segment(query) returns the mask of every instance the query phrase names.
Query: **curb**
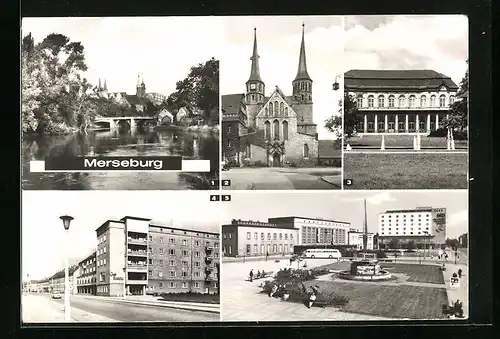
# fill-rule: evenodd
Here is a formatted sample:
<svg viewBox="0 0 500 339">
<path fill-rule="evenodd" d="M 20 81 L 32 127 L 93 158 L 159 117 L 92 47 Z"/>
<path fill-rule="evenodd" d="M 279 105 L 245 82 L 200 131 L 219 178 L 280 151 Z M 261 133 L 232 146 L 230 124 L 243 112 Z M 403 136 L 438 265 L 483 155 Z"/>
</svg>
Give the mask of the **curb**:
<svg viewBox="0 0 500 339">
<path fill-rule="evenodd" d="M 328 179 L 325 178 L 327 177 L 320 177 L 321 179 L 322 180 L 338 188 L 341 188 L 341 185 L 338 184 L 333 182 Z"/>
</svg>

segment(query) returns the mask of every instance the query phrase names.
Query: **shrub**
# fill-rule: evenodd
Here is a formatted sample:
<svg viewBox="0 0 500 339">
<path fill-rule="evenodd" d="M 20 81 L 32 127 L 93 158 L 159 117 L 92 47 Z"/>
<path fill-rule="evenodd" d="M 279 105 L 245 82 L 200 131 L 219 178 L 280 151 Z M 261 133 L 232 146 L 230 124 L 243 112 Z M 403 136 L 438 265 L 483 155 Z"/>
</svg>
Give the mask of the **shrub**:
<svg viewBox="0 0 500 339">
<path fill-rule="evenodd" d="M 264 162 L 257 160 L 259 161 L 255 161 L 253 165 L 255 167 L 267 167 L 267 163 L 266 165 Z"/>
<path fill-rule="evenodd" d="M 429 137 L 441 137 L 446 138 L 448 133 L 446 128 L 439 128 L 438 130 L 432 131 L 431 132 L 428 136 Z M 453 131 L 453 136 L 455 140 L 467 140 L 467 133 L 465 132 L 457 131 Z"/>
<path fill-rule="evenodd" d="M 293 168 L 297 168 L 298 167 L 296 163 L 292 162 L 288 165 Z"/>
</svg>

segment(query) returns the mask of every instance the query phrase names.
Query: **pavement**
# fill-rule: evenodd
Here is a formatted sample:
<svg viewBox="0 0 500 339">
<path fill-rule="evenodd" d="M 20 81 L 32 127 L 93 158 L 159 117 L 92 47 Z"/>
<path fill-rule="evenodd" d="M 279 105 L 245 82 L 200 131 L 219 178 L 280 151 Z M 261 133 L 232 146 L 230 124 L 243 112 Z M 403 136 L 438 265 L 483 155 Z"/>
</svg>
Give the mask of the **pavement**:
<svg viewBox="0 0 500 339">
<path fill-rule="evenodd" d="M 72 322 L 199 322 L 220 321 L 220 314 L 213 311 L 188 310 L 187 308 L 181 309 L 176 305 L 162 305 L 146 300 L 142 301 L 138 300 L 120 300 L 119 298 L 90 296 L 82 295 L 72 295 L 70 299 Z M 64 303 L 63 299 L 52 299 L 50 294 L 29 294 L 22 297 L 22 319 L 24 323 L 51 323 L 64 322 Z"/>
<path fill-rule="evenodd" d="M 247 168 L 232 168 L 227 171 L 221 172 L 222 180 L 231 180 L 231 186 L 222 188 L 228 190 L 282 190 L 305 189 L 313 189 L 317 190 L 328 189 L 341 189 L 341 169 L 333 167 L 294 168 L 269 167 L 255 168 Z"/>
<path fill-rule="evenodd" d="M 224 286 L 224 292 L 221 296 L 222 320 L 227 321 L 320 321 L 392 320 L 389 318 L 343 312 L 331 307 L 322 308 L 316 307 L 309 309 L 301 304 L 281 301 L 262 294 L 259 285 L 268 279 L 259 279 L 252 282 L 246 281 L 250 269 L 256 270 L 275 271 L 287 267 L 297 268 L 297 263 L 293 262 L 291 267 L 287 258 L 278 262 L 274 260 L 235 262 L 223 262 L 221 272 L 221 286 Z M 308 268 L 312 268 L 330 263 L 332 259 L 306 259 Z"/>
</svg>

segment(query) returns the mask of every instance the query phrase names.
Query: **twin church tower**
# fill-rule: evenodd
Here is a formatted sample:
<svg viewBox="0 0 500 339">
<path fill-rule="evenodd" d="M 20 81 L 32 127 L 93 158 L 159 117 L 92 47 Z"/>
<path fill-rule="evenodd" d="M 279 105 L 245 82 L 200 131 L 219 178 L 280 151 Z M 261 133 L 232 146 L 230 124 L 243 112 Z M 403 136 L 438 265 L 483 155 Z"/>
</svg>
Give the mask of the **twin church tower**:
<svg viewBox="0 0 500 339">
<path fill-rule="evenodd" d="M 287 103 L 291 107 L 295 113 L 297 118 L 297 131 L 308 134 L 316 134 L 316 125 L 313 121 L 313 109 L 312 90 L 313 82 L 307 70 L 306 54 L 304 36 L 304 23 L 302 26 L 302 37 L 299 55 L 299 60 L 297 73 L 292 83 L 293 91 L 291 96 L 285 96 L 277 85 L 276 88 Z M 256 117 L 269 99 L 265 94 L 265 84 L 260 75 L 259 58 L 257 44 L 257 31 L 254 27 L 254 40 L 252 57 L 250 58 L 251 62 L 251 71 L 250 76 L 246 84 L 246 94 L 245 92 L 247 114 L 249 127 L 256 128 Z"/>
</svg>

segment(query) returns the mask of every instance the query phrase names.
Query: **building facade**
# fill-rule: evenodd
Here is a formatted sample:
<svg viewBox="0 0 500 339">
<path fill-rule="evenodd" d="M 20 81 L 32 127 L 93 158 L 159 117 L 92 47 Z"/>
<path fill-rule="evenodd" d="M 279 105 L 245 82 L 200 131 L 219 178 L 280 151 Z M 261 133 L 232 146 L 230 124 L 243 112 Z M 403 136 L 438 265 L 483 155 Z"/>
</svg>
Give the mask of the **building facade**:
<svg viewBox="0 0 500 339">
<path fill-rule="evenodd" d="M 355 247 L 358 250 L 364 249 L 364 245 L 363 241 L 364 233 L 358 230 L 351 229 L 348 233 L 348 245 Z M 367 250 L 371 250 L 375 249 L 374 242 L 374 234 L 372 233 L 367 233 Z"/>
<path fill-rule="evenodd" d="M 219 234 L 201 231 L 181 229 L 152 222 L 148 219 L 127 216 L 119 220 L 108 220 L 96 230 L 98 242 L 97 253 L 97 294 L 110 296 L 129 295 L 143 295 L 147 293 L 176 293 L 185 292 L 218 293 Z"/>
<path fill-rule="evenodd" d="M 306 54 L 303 29 L 299 55 L 298 70 L 292 84 L 292 95 L 288 96 L 277 86 L 270 95 L 266 95 L 266 87 L 264 82 L 261 78 L 257 45 L 257 38 L 255 29 L 250 77 L 246 83 L 246 90 L 244 94 L 222 95 L 224 113 L 222 117 L 227 126 L 223 131 L 224 153 L 225 161 L 235 161 L 241 165 L 245 163 L 261 163 L 267 166 L 280 167 L 288 164 L 305 165 L 318 164 L 318 149 L 317 126 L 314 122 L 313 115 L 313 81 L 307 71 Z M 231 132 L 237 134 L 238 140 L 236 144 L 232 139 Z M 232 130 L 228 131 L 230 125 Z"/>
<path fill-rule="evenodd" d="M 469 234 L 465 233 L 458 237 L 459 245 L 459 247 L 468 247 L 468 235 Z"/>
<path fill-rule="evenodd" d="M 295 248 L 304 245 L 316 245 L 320 246 L 329 245 L 348 245 L 348 235 L 350 224 L 346 222 L 291 216 L 293 217 L 285 217 L 269 218 L 267 222 L 236 220 L 232 220 L 231 224 L 223 225 L 222 230 L 222 236 L 223 252 L 225 256 L 255 256 L 293 254 Z"/>
<path fill-rule="evenodd" d="M 378 220 L 379 230 L 379 242 L 385 245 L 396 242 L 400 244 L 404 244 L 412 241 L 419 247 L 428 244 L 435 246 L 440 245 L 445 243 L 446 235 L 446 229 L 447 217 L 445 208 L 422 207 L 418 207 L 414 209 L 402 210 L 388 210 L 379 214 Z"/>
<path fill-rule="evenodd" d="M 97 252 L 95 251 L 84 259 L 79 262 L 78 266 L 77 285 L 77 293 L 82 294 L 88 294 L 95 295 L 97 292 L 96 285 L 97 287 L 96 262 Z"/>
<path fill-rule="evenodd" d="M 344 80 L 346 91 L 355 98 L 361 120 L 356 127 L 357 134 L 399 134 L 406 135 L 427 134 L 443 127 L 443 122 L 449 113 L 450 106 L 457 98 L 458 86 L 447 76 L 432 70 L 350 70 L 344 74 Z"/>
</svg>

